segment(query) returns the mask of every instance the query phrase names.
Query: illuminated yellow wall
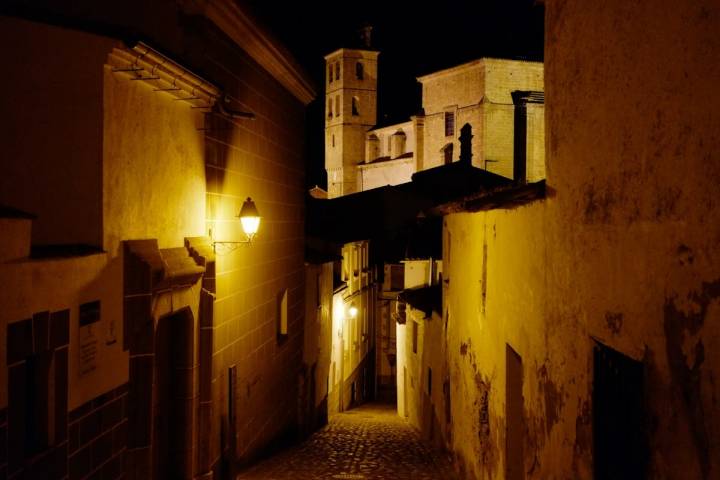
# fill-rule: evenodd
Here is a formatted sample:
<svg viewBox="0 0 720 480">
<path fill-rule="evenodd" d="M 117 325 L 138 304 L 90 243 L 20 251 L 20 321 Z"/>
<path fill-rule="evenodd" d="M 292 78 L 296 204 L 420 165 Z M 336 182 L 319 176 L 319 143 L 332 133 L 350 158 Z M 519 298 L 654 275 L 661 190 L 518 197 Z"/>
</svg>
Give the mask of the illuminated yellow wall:
<svg viewBox="0 0 720 480">
<path fill-rule="evenodd" d="M 525 478 L 592 478 L 592 348 L 597 340 L 644 364 L 651 451 L 648 478 L 715 478 L 719 471 L 720 420 L 715 403 L 720 349 L 718 328 L 720 213 L 717 204 L 719 118 L 712 101 L 720 73 L 712 53 L 720 50 L 717 28 L 717 6 L 711 1 L 689 6 L 666 1 L 659 5 L 631 4 L 619 0 L 594 6 L 579 2 L 546 2 L 546 152 L 549 193 L 545 200 L 510 211 L 448 215 L 444 233 L 444 278 L 449 280 L 444 302 L 448 321 L 448 351 L 452 404 L 452 445 L 465 478 L 504 478 L 506 344 L 522 357 L 525 437 L 524 452 Z"/>
<path fill-rule="evenodd" d="M 227 86 L 228 108 L 254 113 L 255 120 L 207 117 L 205 135 L 206 229 L 215 240 L 239 241 L 246 238 L 236 217 L 246 197 L 252 197 L 262 218 L 259 230 L 252 244 L 231 248 L 218 246 L 216 256 L 217 294 L 214 305 L 213 382 L 213 416 L 212 453 L 214 460 L 221 456 L 221 428 L 233 428 L 236 434 L 235 454 L 246 461 L 254 456 L 270 441 L 294 428 L 297 420 L 297 396 L 304 338 L 303 327 L 305 312 L 304 219 L 304 105 L 245 53 L 234 46 L 219 41 L 211 43 L 202 68 L 215 82 Z M 280 297 L 287 291 L 288 334 L 278 336 Z M 237 420 L 234 426 L 227 427 L 228 397 L 230 393 L 234 395 Z M 237 387 L 235 392 L 228 391 L 228 371 L 232 365 L 237 366 Z"/>
<path fill-rule="evenodd" d="M 447 447 L 447 437 L 452 427 L 446 422 L 445 393 L 448 377 L 445 323 L 440 312 L 433 312 L 429 315 L 406 304 L 406 323 L 396 325 L 397 345 L 397 395 L 398 415 L 407 417 L 408 421 L 425 439 L 433 442 L 443 448 Z M 427 286 L 438 281 L 437 272 L 442 271 L 442 262 L 437 260 L 403 260 L 405 272 L 405 288 L 410 289 Z M 417 329 L 417 335 L 413 334 L 413 329 Z M 436 274 L 433 278 L 432 269 Z"/>
<path fill-rule="evenodd" d="M 153 91 L 155 87 L 147 82 L 132 81 L 128 75 L 113 73 L 107 64 L 104 68 L 104 81 L 103 178 L 104 248 L 114 256 L 118 254 L 119 241 L 127 239 L 156 238 L 160 248 L 181 247 L 185 237 L 205 235 L 205 187 L 204 138 L 199 128 L 203 127 L 204 115 L 186 102 L 179 101 L 167 93 Z"/>
<path fill-rule="evenodd" d="M 332 349 L 330 371 L 331 384 L 330 393 L 330 412 L 343 411 L 351 406 L 352 383 L 357 382 L 358 394 L 355 401 L 361 401 L 359 393 L 362 380 L 361 370 L 366 367 L 367 361 L 374 352 L 374 294 L 375 290 L 373 274 L 369 267 L 369 241 L 359 241 L 343 244 L 340 273 L 347 286 L 336 290 L 333 296 L 333 318 Z M 350 314 L 351 306 L 358 310 L 355 317 Z"/>
</svg>

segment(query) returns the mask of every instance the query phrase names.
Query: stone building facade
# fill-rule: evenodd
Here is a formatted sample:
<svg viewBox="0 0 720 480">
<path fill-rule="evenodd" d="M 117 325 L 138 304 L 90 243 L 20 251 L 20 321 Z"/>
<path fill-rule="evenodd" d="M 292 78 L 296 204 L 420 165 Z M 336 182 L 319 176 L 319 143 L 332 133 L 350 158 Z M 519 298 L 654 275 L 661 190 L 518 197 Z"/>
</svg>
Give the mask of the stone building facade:
<svg viewBox="0 0 720 480">
<path fill-rule="evenodd" d="M 325 109 L 325 160 L 328 182 L 328 197 L 332 198 L 357 192 L 358 173 L 356 166 L 365 156 L 365 133 L 377 123 L 377 51 L 350 49 L 340 49 L 326 56 Z"/>
<path fill-rule="evenodd" d="M 8 463 L 1 467 L 10 479 L 45 472 L 48 478 L 208 478 L 227 474 L 236 463 L 251 460 L 261 448 L 297 430 L 299 397 L 308 381 L 302 367 L 305 300 L 303 128 L 305 105 L 315 96 L 311 84 L 284 49 L 253 22 L 234 1 L 149 4 L 130 17 L 119 3 L 82 2 L 61 8 L 51 4 L 5 6 L 0 22 L 8 73 L 0 82 L 4 90 L 15 92 L 3 106 L 3 140 L 9 147 L 0 193 L 2 224 L 2 290 L 0 398 Z M 263 218 L 259 233 L 249 246 L 212 243 L 245 239 L 236 216 L 246 197 L 253 197 Z"/>
<path fill-rule="evenodd" d="M 331 69 L 337 76 L 338 68 L 349 62 L 339 63 L 337 59 L 349 56 L 347 50 L 339 50 L 326 57 L 328 80 L 326 84 L 326 124 L 325 161 L 328 178 L 328 194 L 330 198 L 380 187 L 410 182 L 414 173 L 458 161 L 460 154 L 460 136 L 462 126 L 470 125 L 472 132 L 472 165 L 507 178 L 533 182 L 545 178 L 544 140 L 543 65 L 537 62 L 489 58 L 484 58 L 419 77 L 418 81 L 422 86 L 422 112 L 405 122 L 375 128 L 375 115 L 377 71 L 376 60 L 372 64 L 372 82 L 364 92 L 362 103 L 372 105 L 372 117 L 346 117 L 347 110 L 342 110 L 353 90 L 344 89 L 336 80 L 330 81 Z M 353 50 L 355 57 L 363 54 L 377 56 L 377 52 Z M 338 190 L 341 164 L 344 190 Z M 521 158 L 524 162 L 515 166 L 515 158 Z M 523 150 L 520 156 L 516 155 L 518 147 Z"/>
</svg>

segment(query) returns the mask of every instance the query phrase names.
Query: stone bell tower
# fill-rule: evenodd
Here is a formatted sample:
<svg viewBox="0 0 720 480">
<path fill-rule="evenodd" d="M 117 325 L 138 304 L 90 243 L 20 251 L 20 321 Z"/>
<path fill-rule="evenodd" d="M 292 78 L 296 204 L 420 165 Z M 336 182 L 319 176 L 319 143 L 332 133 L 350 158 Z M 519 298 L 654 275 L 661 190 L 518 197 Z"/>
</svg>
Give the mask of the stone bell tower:
<svg viewBox="0 0 720 480">
<path fill-rule="evenodd" d="M 325 87 L 325 165 L 328 181 L 328 198 L 334 198 L 359 191 L 357 176 L 357 165 L 365 160 L 365 133 L 376 124 L 377 96 L 377 59 L 380 52 L 367 49 L 339 49 L 326 56 Z M 366 44 L 370 39 L 368 30 Z"/>
</svg>

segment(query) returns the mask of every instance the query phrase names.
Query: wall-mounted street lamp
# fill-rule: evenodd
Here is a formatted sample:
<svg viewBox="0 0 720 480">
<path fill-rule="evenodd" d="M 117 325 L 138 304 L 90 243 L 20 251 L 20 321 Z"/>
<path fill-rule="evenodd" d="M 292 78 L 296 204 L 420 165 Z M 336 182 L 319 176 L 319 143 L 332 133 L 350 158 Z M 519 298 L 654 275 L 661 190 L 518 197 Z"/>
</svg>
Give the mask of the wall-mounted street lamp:
<svg viewBox="0 0 720 480">
<path fill-rule="evenodd" d="M 350 318 L 356 318 L 358 313 L 358 311 L 357 307 L 353 304 L 349 307 L 348 311 Z"/>
<path fill-rule="evenodd" d="M 259 228 L 261 218 L 255 204 L 249 196 L 243 204 L 238 215 L 244 232 L 246 236 L 246 239 L 242 241 L 213 241 L 213 249 L 215 249 L 217 245 L 234 245 L 247 244 L 251 243 Z"/>
</svg>

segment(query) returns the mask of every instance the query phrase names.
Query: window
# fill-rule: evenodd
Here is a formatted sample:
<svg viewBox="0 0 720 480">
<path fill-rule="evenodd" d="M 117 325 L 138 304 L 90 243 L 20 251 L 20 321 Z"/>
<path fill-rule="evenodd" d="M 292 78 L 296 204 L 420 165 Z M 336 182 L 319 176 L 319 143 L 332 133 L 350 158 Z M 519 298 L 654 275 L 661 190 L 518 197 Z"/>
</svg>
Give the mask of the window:
<svg viewBox="0 0 720 480">
<path fill-rule="evenodd" d="M 233 365 L 228 368 L 228 405 L 227 403 L 228 411 L 228 420 L 231 426 L 235 424 L 236 418 L 236 405 L 237 379 L 237 365 Z"/>
<path fill-rule="evenodd" d="M 455 132 L 455 123 L 454 112 L 445 112 L 444 116 L 445 132 L 445 136 L 454 136 Z"/>
<path fill-rule="evenodd" d="M 278 336 L 284 336 L 288 334 L 288 290 L 284 289 L 279 295 L 278 316 Z"/>
<path fill-rule="evenodd" d="M 354 247 L 353 250 L 352 255 L 353 261 L 352 259 L 353 265 L 352 264 L 353 269 L 353 274 L 356 278 L 357 277 L 359 272 L 359 256 L 358 247 Z"/>
<path fill-rule="evenodd" d="M 362 63 L 357 61 L 356 66 L 356 75 L 357 79 L 362 80 L 364 79 L 364 68 Z"/>
<path fill-rule="evenodd" d="M 336 116 L 340 116 L 341 115 L 340 100 L 340 96 L 336 96 L 335 101 L 335 114 Z"/>
<path fill-rule="evenodd" d="M 335 66 L 335 79 L 338 80 L 340 79 L 340 67 L 339 63 L 336 63 Z"/>
<path fill-rule="evenodd" d="M 413 353 L 417 353 L 418 333 L 418 323 L 414 321 L 412 323 L 412 339 Z"/>
<path fill-rule="evenodd" d="M 332 99 L 328 99 L 328 118 L 332 118 L 333 117 L 332 104 Z"/>
<path fill-rule="evenodd" d="M 331 63 L 328 67 L 328 82 L 331 83 L 332 83 L 333 79 L 333 66 Z"/>
<path fill-rule="evenodd" d="M 335 137 L 334 133 L 331 137 L 331 141 L 332 147 L 335 147 Z"/>
<path fill-rule="evenodd" d="M 359 101 L 358 97 L 353 97 L 352 102 L 352 115 L 354 116 L 358 116 L 359 114 Z"/>
</svg>

